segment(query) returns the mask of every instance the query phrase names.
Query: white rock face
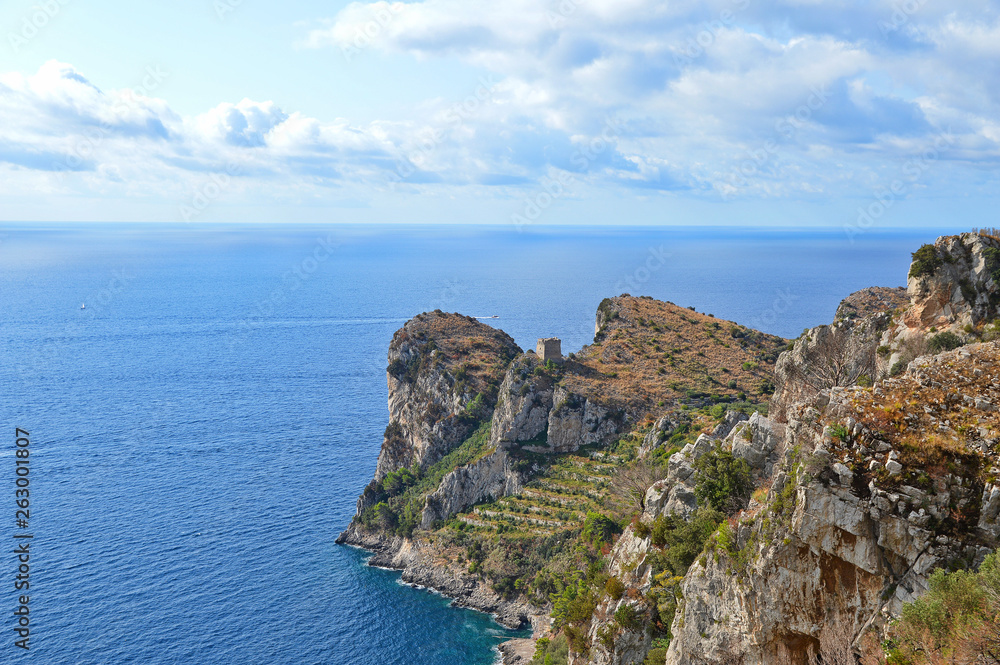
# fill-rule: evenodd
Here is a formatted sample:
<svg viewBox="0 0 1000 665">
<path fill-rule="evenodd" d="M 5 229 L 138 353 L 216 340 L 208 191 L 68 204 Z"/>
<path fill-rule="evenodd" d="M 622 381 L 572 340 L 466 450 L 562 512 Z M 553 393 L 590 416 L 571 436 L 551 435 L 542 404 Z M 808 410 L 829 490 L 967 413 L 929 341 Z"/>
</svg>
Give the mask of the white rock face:
<svg viewBox="0 0 1000 665">
<path fill-rule="evenodd" d="M 530 441 L 538 438 L 547 431 L 550 411 L 553 404 L 553 387 L 551 379 L 545 375 L 535 375 L 534 370 L 540 364 L 534 353 L 528 353 L 516 359 L 508 370 L 499 391 L 498 401 L 494 413 L 490 442 L 493 447 L 508 447 L 519 442 Z"/>
<path fill-rule="evenodd" d="M 612 418 L 609 409 L 584 398 L 573 395 L 561 387 L 556 387 L 553 396 L 554 407 L 549 414 L 547 434 L 548 449 L 552 452 L 573 452 L 582 446 L 605 441 L 618 432 L 622 423 Z"/>
<path fill-rule="evenodd" d="M 429 495 L 421 515 L 420 529 L 430 529 L 436 521 L 442 521 L 463 510 L 477 503 L 520 492 L 522 488 L 522 481 L 519 475 L 511 466 L 510 459 L 505 450 L 499 450 L 472 464 L 460 467 L 444 476 L 437 490 Z"/>
<path fill-rule="evenodd" d="M 748 665 L 769 665 L 781 662 L 803 662 L 809 647 L 817 647 L 820 631 L 835 618 L 843 619 L 856 636 L 869 625 L 878 629 L 907 602 L 927 589 L 927 576 L 936 567 L 961 556 L 980 560 L 987 553 L 934 530 L 954 508 L 980 498 L 971 481 L 950 475 L 936 482 L 932 492 L 904 485 L 889 492 L 870 483 L 867 488 L 855 481 L 857 472 L 831 459 L 824 446 L 828 441 L 816 415 L 842 412 L 851 391 L 835 390 L 820 394 L 817 406 L 797 405 L 787 412 L 791 415 L 786 427 L 768 426 L 767 419 L 757 417 L 753 444 L 782 457 L 771 465 L 769 504 L 780 494 L 795 507 L 744 517 L 733 531 L 740 559 L 723 550 L 695 562 L 682 582 L 683 601 L 671 629 L 675 636 L 667 655 L 667 665 L 720 663 L 728 654 L 741 654 Z M 982 494 L 979 532 L 995 539 L 1000 529 L 995 520 L 1000 512 L 1000 489 L 988 487 Z M 868 456 L 889 457 L 870 446 Z M 859 437 L 855 446 L 864 447 Z"/>
<path fill-rule="evenodd" d="M 723 447 L 748 460 L 755 472 L 759 474 L 776 454 L 776 445 L 780 440 L 767 420 L 755 414 L 748 421 L 744 414 L 728 412 L 721 425 L 710 434 L 702 434 L 697 440 L 672 456 L 669 461 L 667 477 L 653 484 L 647 491 L 641 520 L 649 525 L 657 516 L 673 514 L 686 518 L 698 508 L 694 492 L 696 474 L 694 465 L 699 458 L 713 449 Z M 626 593 L 620 600 L 605 596 L 599 603 L 589 634 L 592 646 L 589 660 L 575 658 L 573 664 L 589 662 L 598 665 L 627 665 L 643 663 L 650 648 L 650 638 L 645 629 L 629 630 L 619 628 L 614 620 L 614 613 L 624 604 L 632 605 L 642 612 L 647 612 L 642 598 L 650 589 L 652 582 L 652 568 L 645 559 L 652 546 L 649 538 L 640 538 L 630 525 L 610 553 L 609 572 L 620 579 L 626 587 Z M 599 638 L 602 631 L 614 631 L 614 649 L 608 650 Z M 736 453 L 736 445 L 740 446 L 741 453 Z"/>
</svg>

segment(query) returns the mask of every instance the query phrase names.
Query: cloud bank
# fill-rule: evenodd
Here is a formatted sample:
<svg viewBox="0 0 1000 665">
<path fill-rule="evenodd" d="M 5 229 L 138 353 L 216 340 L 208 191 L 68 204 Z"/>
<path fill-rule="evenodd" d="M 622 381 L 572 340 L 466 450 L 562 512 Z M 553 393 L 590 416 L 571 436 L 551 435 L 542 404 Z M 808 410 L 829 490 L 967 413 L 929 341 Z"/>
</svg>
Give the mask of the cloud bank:
<svg viewBox="0 0 1000 665">
<path fill-rule="evenodd" d="M 28 186 L 50 193 L 157 198 L 195 215 L 211 200 L 300 202 L 346 199 L 360 203 L 462 191 L 503 199 L 529 197 L 558 183 L 579 198 L 596 188 L 629 196 L 689 197 L 712 200 L 811 199 L 867 195 L 897 178 L 906 180 L 906 196 L 972 194 L 995 191 L 995 166 L 1000 156 L 1000 16 L 997 3 L 973 0 L 958 7 L 922 0 L 858 3 L 835 0 L 656 2 L 649 0 L 572 0 L 489 2 L 482 0 L 428 0 L 404 3 L 356 3 L 304 30 L 300 46 L 359 59 L 369 50 L 418 59 L 457 59 L 484 72 L 461 99 L 430 99 L 405 121 L 315 119 L 267 101 L 224 101 L 194 117 L 181 116 L 155 95 L 157 80 L 166 74 L 152 70 L 139 90 L 104 90 L 68 63 L 49 62 L 32 75 L 0 74 L 0 165 L 8 191 Z"/>
</svg>

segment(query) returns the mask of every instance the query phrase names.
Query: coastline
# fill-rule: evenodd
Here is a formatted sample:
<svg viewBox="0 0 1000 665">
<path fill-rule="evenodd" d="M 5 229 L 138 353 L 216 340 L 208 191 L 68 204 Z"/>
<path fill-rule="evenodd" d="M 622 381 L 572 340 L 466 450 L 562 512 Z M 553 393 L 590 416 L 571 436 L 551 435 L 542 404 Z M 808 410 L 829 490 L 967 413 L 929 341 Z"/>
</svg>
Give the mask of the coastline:
<svg viewBox="0 0 1000 665">
<path fill-rule="evenodd" d="M 389 537 L 367 531 L 353 523 L 335 539 L 337 544 L 360 548 L 373 554 L 365 565 L 391 570 L 403 571 L 399 581 L 405 584 L 429 589 L 451 599 L 453 607 L 475 610 L 491 615 L 497 623 L 509 629 L 519 629 L 530 625 L 534 634 L 529 638 L 515 638 L 497 645 L 502 665 L 527 665 L 534 652 L 534 644 L 547 613 L 529 604 L 505 600 L 480 579 L 444 562 L 432 545 L 418 540 L 410 540 L 397 536 Z"/>
</svg>

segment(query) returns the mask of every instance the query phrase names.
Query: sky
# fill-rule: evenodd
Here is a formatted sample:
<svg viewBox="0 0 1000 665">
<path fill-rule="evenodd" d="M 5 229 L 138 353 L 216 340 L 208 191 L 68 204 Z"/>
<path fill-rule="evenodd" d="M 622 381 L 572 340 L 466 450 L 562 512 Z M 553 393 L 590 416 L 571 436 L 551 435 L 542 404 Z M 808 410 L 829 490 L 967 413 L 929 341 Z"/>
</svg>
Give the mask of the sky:
<svg viewBox="0 0 1000 665">
<path fill-rule="evenodd" d="M 57 221 L 416 223 L 560 224 L 841 226 L 850 234 L 877 228 L 954 225 L 992 226 L 1000 196 L 1000 1 L 882 0 L 720 0 L 667 2 L 647 0 L 421 0 L 406 2 L 318 2 L 311 0 L 174 0 L 169 3 L 129 3 L 107 0 L 8 0 L 0 5 L 0 221 Z"/>
</svg>

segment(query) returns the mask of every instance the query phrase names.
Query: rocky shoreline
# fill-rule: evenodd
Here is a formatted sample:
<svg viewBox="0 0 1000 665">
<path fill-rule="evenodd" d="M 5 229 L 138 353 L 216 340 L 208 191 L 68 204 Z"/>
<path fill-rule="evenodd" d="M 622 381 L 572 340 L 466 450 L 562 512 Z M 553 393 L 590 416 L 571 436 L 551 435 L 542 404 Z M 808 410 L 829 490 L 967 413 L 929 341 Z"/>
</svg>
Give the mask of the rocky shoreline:
<svg viewBox="0 0 1000 665">
<path fill-rule="evenodd" d="M 418 540 L 411 540 L 396 536 L 390 537 L 368 531 L 353 522 L 337 539 L 337 543 L 361 548 L 374 553 L 367 565 L 402 571 L 401 580 L 405 583 L 429 588 L 451 599 L 455 607 L 472 609 L 492 615 L 498 623 L 510 629 L 518 629 L 530 624 L 537 635 L 540 622 L 547 616 L 543 610 L 528 604 L 505 600 L 479 578 L 444 560 L 431 544 Z M 529 662 L 534 651 L 534 637 L 515 639 L 498 645 L 503 665 L 516 665 Z"/>
</svg>

